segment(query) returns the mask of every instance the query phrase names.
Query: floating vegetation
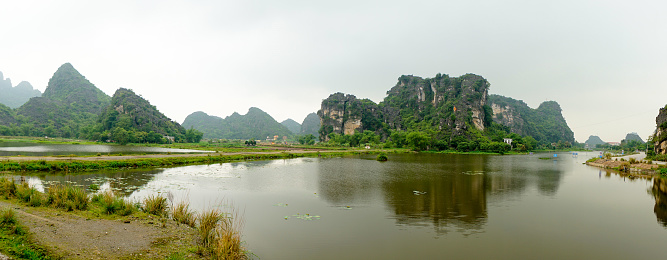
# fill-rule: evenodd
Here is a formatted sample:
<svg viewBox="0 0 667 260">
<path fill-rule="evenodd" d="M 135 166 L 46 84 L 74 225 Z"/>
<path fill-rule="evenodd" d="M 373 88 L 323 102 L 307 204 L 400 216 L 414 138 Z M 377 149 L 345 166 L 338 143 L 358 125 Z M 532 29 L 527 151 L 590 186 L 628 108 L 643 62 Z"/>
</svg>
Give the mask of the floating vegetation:
<svg viewBox="0 0 667 260">
<path fill-rule="evenodd" d="M 272 206 L 283 207 L 288 207 L 288 204 L 284 203 L 277 203 L 279 204 L 275 204 Z"/>
<path fill-rule="evenodd" d="M 539 157 L 540 160 L 547 160 L 551 159 L 551 157 Z"/>
<path fill-rule="evenodd" d="M 297 214 L 290 216 L 284 216 L 285 220 L 292 218 L 308 221 L 314 220 L 318 220 L 322 217 L 321 216 L 317 215 L 304 214 L 304 215 L 297 213 Z"/>
<path fill-rule="evenodd" d="M 481 175 L 485 173 L 484 171 L 466 171 L 461 174 L 470 175 Z"/>
<path fill-rule="evenodd" d="M 413 192 L 414 195 L 423 195 L 427 193 L 428 192 L 423 191 L 419 191 L 415 190 Z"/>
</svg>

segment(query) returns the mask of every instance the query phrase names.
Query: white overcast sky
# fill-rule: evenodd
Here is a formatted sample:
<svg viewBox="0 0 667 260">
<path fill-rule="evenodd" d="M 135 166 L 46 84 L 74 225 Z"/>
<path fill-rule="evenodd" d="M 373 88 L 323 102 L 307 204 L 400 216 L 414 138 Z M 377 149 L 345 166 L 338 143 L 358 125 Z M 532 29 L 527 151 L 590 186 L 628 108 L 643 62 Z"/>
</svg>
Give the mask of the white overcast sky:
<svg viewBox="0 0 667 260">
<path fill-rule="evenodd" d="M 223 118 L 235 112 L 245 114 L 252 105 L 266 111 L 279 121 L 291 118 L 300 123 L 307 114 L 318 110 L 322 100 L 332 93 L 343 92 L 380 102 L 401 74 L 431 77 L 439 73 L 457 76 L 467 73 L 482 75 L 491 83 L 490 92 L 522 100 L 535 109 L 544 100 L 555 100 L 562 106 L 564 116 L 579 142 L 583 142 L 591 135 L 597 135 L 606 141 L 620 141 L 629 132 L 638 132 L 644 140 L 653 132 L 658 109 L 667 103 L 667 1 L 545 1 L 527 0 L 505 1 L 345 1 L 135 1 L 36 1 L 3 1 L 0 5 L 0 71 L 15 84 L 26 80 L 43 92 L 49 79 L 61 64 L 68 62 L 99 88 L 111 96 L 120 87 L 129 88 L 146 98 L 167 116 L 181 123 L 191 112 L 200 111 Z"/>
</svg>

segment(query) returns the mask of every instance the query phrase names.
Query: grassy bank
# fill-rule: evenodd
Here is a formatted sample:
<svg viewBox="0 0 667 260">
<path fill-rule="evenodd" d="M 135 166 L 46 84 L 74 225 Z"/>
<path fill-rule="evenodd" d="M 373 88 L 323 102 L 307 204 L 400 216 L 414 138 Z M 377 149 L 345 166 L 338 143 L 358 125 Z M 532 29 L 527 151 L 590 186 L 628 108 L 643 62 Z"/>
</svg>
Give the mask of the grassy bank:
<svg viewBox="0 0 667 260">
<path fill-rule="evenodd" d="M 12 205 L 21 205 L 44 211 L 50 216 L 60 216 L 66 212 L 84 217 L 86 223 L 108 220 L 121 220 L 110 222 L 121 227 L 128 227 L 126 223 L 140 219 L 147 220 L 150 226 L 161 225 L 160 231 L 173 223 L 183 224 L 195 231 L 190 238 L 191 243 L 174 242 L 173 235 L 148 242 L 158 255 L 129 254 L 131 259 L 151 259 L 156 257 L 171 259 L 247 259 L 253 255 L 244 248 L 240 232 L 244 218 L 234 211 L 224 212 L 217 209 L 205 210 L 199 213 L 189 209 L 189 202 L 183 201 L 176 203 L 172 196 L 155 195 L 146 197 L 142 202 L 133 202 L 114 195 L 111 191 L 99 192 L 90 194 L 78 187 L 58 185 L 49 187 L 45 192 L 41 192 L 25 183 L 16 183 L 11 179 L 0 177 L 0 198 Z M 14 258 L 21 259 L 54 259 L 69 258 L 63 252 L 65 245 L 55 241 L 55 245 L 49 244 L 43 245 L 36 242 L 28 228 L 22 225 L 20 217 L 33 215 L 25 213 L 19 216 L 13 208 L 20 208 L 13 206 L 8 209 L 0 210 L 0 251 Z M 89 230 L 77 230 L 73 225 L 65 225 L 75 235 L 91 231 Z M 118 255 L 105 256 L 112 258 L 125 258 L 129 256 L 118 253 Z M 76 258 L 86 258 L 91 256 L 81 252 L 81 256 Z M 187 246 L 163 245 L 181 243 Z M 132 237 L 124 237 L 122 239 L 139 239 Z M 66 239 L 77 240 L 75 236 Z M 97 248 L 87 248 L 92 252 Z M 196 245 L 188 248 L 187 244 Z M 114 241 L 119 244 L 124 241 Z"/>
<path fill-rule="evenodd" d="M 0 162 L 0 172 L 63 172 L 70 173 L 103 170 L 164 167 L 232 162 L 241 161 L 283 159 L 287 159 L 303 157 L 332 157 L 359 154 L 375 154 L 383 151 L 356 151 L 326 152 L 306 152 L 292 153 L 286 152 L 254 154 L 212 154 L 201 156 L 149 158 L 143 158 L 119 160 L 79 160 L 75 159 L 67 160 L 37 160 L 27 161 L 9 160 Z"/>
</svg>

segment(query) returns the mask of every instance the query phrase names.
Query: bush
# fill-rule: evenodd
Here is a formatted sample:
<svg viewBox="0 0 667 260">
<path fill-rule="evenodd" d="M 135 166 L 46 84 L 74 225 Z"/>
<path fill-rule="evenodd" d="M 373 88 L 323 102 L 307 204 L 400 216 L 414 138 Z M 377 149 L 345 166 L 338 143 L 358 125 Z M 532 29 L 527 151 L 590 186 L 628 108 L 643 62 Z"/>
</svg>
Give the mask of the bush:
<svg viewBox="0 0 667 260">
<path fill-rule="evenodd" d="M 388 159 L 387 155 L 383 153 L 381 153 L 377 155 L 376 160 L 379 161 L 387 161 Z"/>
</svg>

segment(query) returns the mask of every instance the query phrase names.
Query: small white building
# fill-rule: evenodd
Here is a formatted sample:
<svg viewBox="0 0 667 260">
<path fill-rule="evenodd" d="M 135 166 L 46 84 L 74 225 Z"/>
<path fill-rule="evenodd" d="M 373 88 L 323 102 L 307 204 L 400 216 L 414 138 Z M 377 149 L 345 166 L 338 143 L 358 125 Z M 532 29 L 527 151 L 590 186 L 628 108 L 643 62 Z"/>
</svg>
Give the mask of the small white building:
<svg viewBox="0 0 667 260">
<path fill-rule="evenodd" d="M 513 139 L 509 138 L 504 138 L 504 142 L 510 145 L 512 144 Z"/>
</svg>

